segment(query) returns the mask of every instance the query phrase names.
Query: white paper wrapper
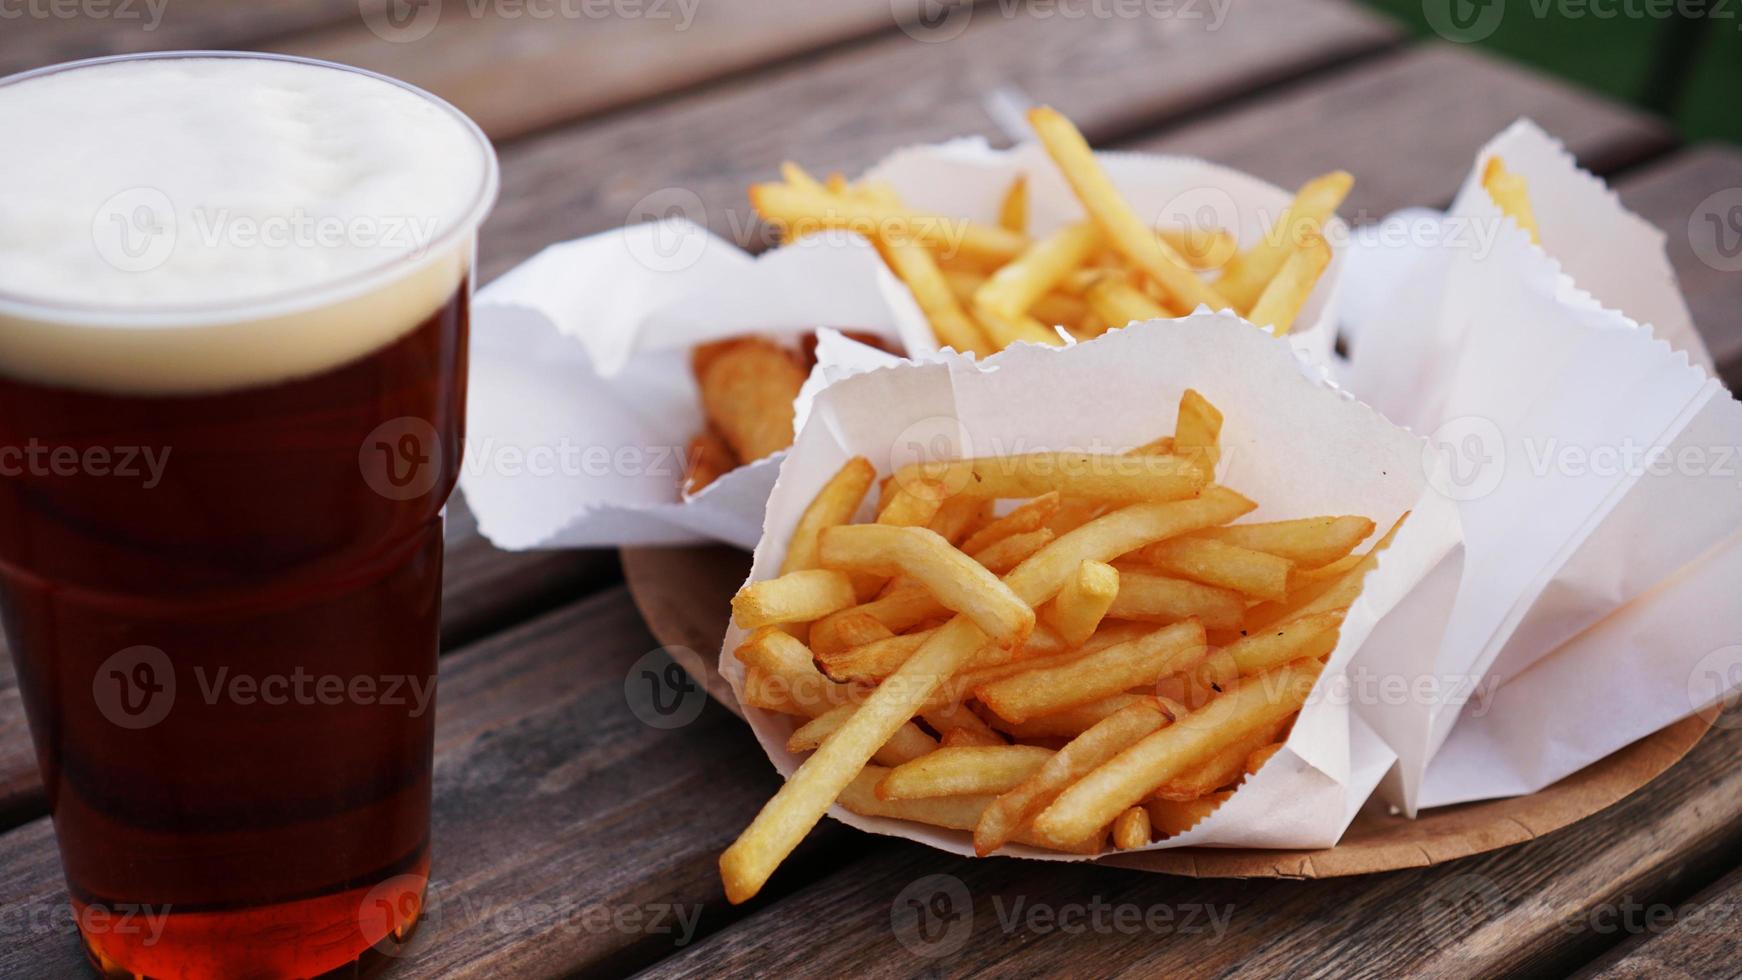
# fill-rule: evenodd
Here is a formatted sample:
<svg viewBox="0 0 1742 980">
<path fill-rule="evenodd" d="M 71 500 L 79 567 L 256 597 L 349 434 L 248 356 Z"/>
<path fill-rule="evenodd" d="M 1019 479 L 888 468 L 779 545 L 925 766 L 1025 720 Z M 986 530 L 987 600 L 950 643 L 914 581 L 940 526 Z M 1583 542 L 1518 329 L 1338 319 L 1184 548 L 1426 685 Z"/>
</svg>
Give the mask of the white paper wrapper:
<svg viewBox="0 0 1742 980">
<path fill-rule="evenodd" d="M 774 459 L 741 466 L 689 500 L 680 493 L 682 449 L 703 422 L 686 354 L 697 343 L 752 332 L 790 340 L 819 327 L 866 331 L 893 339 L 915 356 L 936 351 L 935 338 L 912 298 L 860 237 L 846 233 L 815 236 L 756 258 L 684 219 L 667 219 L 551 246 L 481 291 L 474 305 L 468 451 L 460 485 L 487 538 L 504 549 L 727 542 L 749 549 L 757 541 Z M 910 206 L 956 217 L 992 222 L 1000 198 L 1017 173 L 1029 174 L 1031 231 L 1041 235 L 1083 215 L 1062 177 L 1036 144 L 1001 152 L 976 139 L 901 150 L 872 168 L 866 177 L 890 183 Z M 1159 223 L 1225 227 L 1237 231 L 1243 248 L 1260 239 L 1291 199 L 1291 193 L 1227 168 L 1187 158 L 1108 152 L 1099 156 L 1138 214 Z M 1339 223 L 1328 237 L 1337 250 L 1289 341 L 1319 364 L 1330 361 L 1347 236 Z"/>
<path fill-rule="evenodd" d="M 1261 504 L 1247 520 L 1276 520 L 1325 514 L 1366 514 L 1385 526 L 1407 511 L 1414 511 L 1347 617 L 1338 649 L 1282 753 L 1225 806 L 1193 831 L 1156 847 L 1186 845 L 1317 847 L 1334 845 L 1394 759 L 1389 749 L 1350 709 L 1343 669 L 1377 622 L 1457 546 L 1457 510 L 1429 489 L 1421 466 L 1423 443 L 1323 381 L 1322 372 L 1273 338 L 1231 315 L 1202 313 L 1186 319 L 1144 323 L 1068 349 L 1016 347 L 979 364 L 949 355 L 933 363 L 878 367 L 838 381 L 820 393 L 770 496 L 765 535 L 756 549 L 751 580 L 775 576 L 799 515 L 825 481 L 855 454 L 868 457 L 883 474 L 920 458 L 1057 450 L 1119 451 L 1173 431 L 1178 398 L 1187 386 L 1200 391 L 1224 413 L 1222 481 Z M 860 829 L 918 840 L 960 854 L 973 853 L 967 835 L 853 815 L 837 808 L 834 816 Z M 746 714 L 774 765 L 787 775 L 801 760 L 784 749 L 793 719 L 747 707 Z M 851 348 L 825 340 L 818 357 L 841 373 L 869 366 L 852 360 Z M 745 635 L 729 629 L 720 671 L 741 695 L 744 670 L 730 653 Z M 1060 855 L 1014 848 L 1010 852 L 1055 859 Z"/>
<path fill-rule="evenodd" d="M 1742 605 L 1735 600 L 1742 559 L 1742 409 L 1704 368 L 1710 362 L 1690 323 L 1662 250 L 1662 235 L 1619 207 L 1613 196 L 1534 126 L 1520 122 L 1485 148 L 1434 244 L 1366 246 L 1352 279 L 1370 287 L 1351 310 L 1352 362 L 1342 376 L 1353 392 L 1429 438 L 1438 490 L 1458 507 L 1464 543 L 1378 628 L 1353 670 L 1403 670 L 1433 681 L 1435 697 L 1359 705 L 1358 711 L 1400 756 L 1384 795 L 1405 810 L 1533 792 L 1713 702 L 1742 675 Z M 1539 248 L 1496 210 L 1476 178 L 1492 152 L 1528 180 L 1545 247 Z"/>
</svg>

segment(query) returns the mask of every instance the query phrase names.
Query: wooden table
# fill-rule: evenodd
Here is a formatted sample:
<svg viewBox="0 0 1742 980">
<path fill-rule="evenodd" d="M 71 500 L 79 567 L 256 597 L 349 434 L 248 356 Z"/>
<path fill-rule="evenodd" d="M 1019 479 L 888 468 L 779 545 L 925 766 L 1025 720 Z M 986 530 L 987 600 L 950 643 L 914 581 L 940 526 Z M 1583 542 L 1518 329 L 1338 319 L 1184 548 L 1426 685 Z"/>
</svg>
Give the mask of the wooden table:
<svg viewBox="0 0 1742 980">
<path fill-rule="evenodd" d="M 825 824 L 755 902 L 734 908 L 723 900 L 714 860 L 775 787 L 776 778 L 744 726 L 712 703 L 689 725 L 666 731 L 639 722 L 624 696 L 629 667 L 658 646 L 631 603 L 612 553 L 503 554 L 486 545 L 458 501 L 450 525 L 436 783 L 434 913 L 395 976 L 695 975 L 1124 972 L 1158 975 L 1323 973 L 1430 974 L 1735 975 L 1742 874 L 1742 718 L 1733 713 L 1664 778 L 1598 817 L 1515 848 L 1430 868 L 1332 881 L 1211 881 L 1002 859 L 969 862 Z M 608 17 L 583 4 L 449 3 L 434 31 L 416 41 L 386 41 L 368 26 L 379 0 L 282 0 L 271 5 L 175 0 L 151 28 L 123 17 L 8 19 L 0 36 L 0 72 L 88 55 L 160 48 L 235 47 L 297 52 L 369 66 L 426 86 L 468 110 L 500 141 L 503 201 L 482 235 L 486 280 L 550 242 L 623 224 L 647 194 L 675 186 L 697 193 L 716 231 L 744 233 L 746 183 L 769 176 L 784 157 L 851 173 L 899 145 L 974 132 L 1004 143 L 994 95 L 1053 103 L 1103 146 L 1191 153 L 1246 169 L 1285 186 L 1339 165 L 1360 177 L 1343 216 L 1364 223 L 1408 204 L 1446 204 L 1480 143 L 1520 115 L 1535 117 L 1661 229 L 1699 324 L 1732 386 L 1742 378 L 1742 275 L 1702 263 L 1689 242 L 1709 195 L 1742 186 L 1742 153 L 1725 146 L 1684 146 L 1662 123 L 1460 45 L 1411 42 L 1390 24 L 1342 0 L 1242 0 L 1174 5 L 1175 17 L 1065 16 L 1118 5 L 981 3 L 966 21 L 921 22 L 919 0 L 725 0 L 618 2 Z M 0 977 L 74 977 L 82 966 L 10 664 L 0 663 Z M 955 951 L 900 941 L 890 914 L 928 874 L 953 875 L 972 897 L 971 932 Z M 1103 913 L 1101 906 L 1142 909 L 1145 925 Z M 533 17 L 530 10 L 565 10 L 596 15 Z"/>
</svg>

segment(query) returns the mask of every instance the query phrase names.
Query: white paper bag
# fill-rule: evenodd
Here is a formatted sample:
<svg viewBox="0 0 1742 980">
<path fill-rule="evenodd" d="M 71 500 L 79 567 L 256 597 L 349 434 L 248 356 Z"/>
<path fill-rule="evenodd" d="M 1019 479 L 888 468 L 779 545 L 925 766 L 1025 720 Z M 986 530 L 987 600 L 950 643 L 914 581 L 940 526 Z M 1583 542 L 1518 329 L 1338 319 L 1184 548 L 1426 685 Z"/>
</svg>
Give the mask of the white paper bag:
<svg viewBox="0 0 1742 980">
<path fill-rule="evenodd" d="M 1365 514 L 1383 526 L 1413 511 L 1345 620 L 1339 645 L 1283 751 L 1213 816 L 1186 834 L 1157 845 L 1324 847 L 1335 843 L 1394 759 L 1388 747 L 1352 712 L 1343 670 L 1372 627 L 1457 545 L 1457 509 L 1428 489 L 1421 465 L 1423 443 L 1323 381 L 1321 370 L 1262 331 L 1231 315 L 1202 313 L 1185 319 L 1140 324 L 1067 349 L 1015 347 L 979 363 L 949 355 L 930 363 L 879 367 L 851 361 L 851 349 L 824 338 L 818 364 L 844 376 L 819 394 L 769 500 L 765 535 L 756 550 L 751 581 L 775 576 L 799 515 L 826 480 L 853 456 L 864 455 L 884 474 L 922 458 L 1059 450 L 1120 451 L 1173 431 L 1179 395 L 1188 387 L 1197 389 L 1223 412 L 1221 481 L 1261 505 L 1247 520 L 1278 520 L 1326 514 Z M 973 853 L 967 835 L 837 810 L 833 814 L 857 828 L 921 841 L 960 854 Z M 794 720 L 746 706 L 746 714 L 770 758 L 784 775 L 802 761 L 784 748 Z M 720 662 L 722 673 L 740 696 L 745 676 L 732 652 L 746 634 L 729 629 Z M 1061 855 L 1013 847 L 1008 853 L 1055 859 Z"/>
</svg>

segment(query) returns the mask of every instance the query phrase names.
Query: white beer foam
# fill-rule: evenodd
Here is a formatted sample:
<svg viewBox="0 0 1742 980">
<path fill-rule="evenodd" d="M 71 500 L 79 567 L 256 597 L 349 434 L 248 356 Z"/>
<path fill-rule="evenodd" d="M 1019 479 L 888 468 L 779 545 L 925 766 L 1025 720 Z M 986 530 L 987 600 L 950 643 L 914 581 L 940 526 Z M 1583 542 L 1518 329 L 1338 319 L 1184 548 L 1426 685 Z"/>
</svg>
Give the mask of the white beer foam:
<svg viewBox="0 0 1742 980">
<path fill-rule="evenodd" d="M 259 57 L 180 56 L 96 62 L 0 84 L 0 127 L 9 150 L 0 156 L 0 372 L 45 383 L 137 393 L 185 393 L 257 385 L 316 373 L 363 356 L 406 333 L 450 298 L 470 269 L 475 227 L 495 192 L 495 166 L 483 134 L 450 107 L 379 77 L 315 63 Z"/>
</svg>

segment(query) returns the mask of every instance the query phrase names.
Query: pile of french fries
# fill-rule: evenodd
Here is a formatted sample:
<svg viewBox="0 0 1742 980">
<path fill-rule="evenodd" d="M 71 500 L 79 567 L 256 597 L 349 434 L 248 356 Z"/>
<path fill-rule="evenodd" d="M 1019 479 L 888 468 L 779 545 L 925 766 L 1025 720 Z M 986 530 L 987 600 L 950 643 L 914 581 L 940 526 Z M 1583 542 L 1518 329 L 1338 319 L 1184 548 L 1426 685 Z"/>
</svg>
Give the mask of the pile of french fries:
<svg viewBox="0 0 1742 980">
<path fill-rule="evenodd" d="M 1044 453 L 909 464 L 882 482 L 874 523 L 853 523 L 878 478 L 870 461 L 855 457 L 831 478 L 800 516 L 778 576 L 749 584 L 733 600 L 734 622 L 750 634 L 734 651 L 745 671 L 739 694 L 747 704 L 796 717 L 788 749 L 812 753 L 720 859 L 727 895 L 736 903 L 752 896 L 830 807 L 969 832 L 982 856 L 1013 842 L 1081 855 L 1144 846 L 1195 826 L 1278 750 L 1337 640 L 1342 619 L 1396 528 L 1363 553 L 1355 550 L 1376 528 L 1370 519 L 1350 515 L 1237 525 L 1257 504 L 1215 481 L 1223 417 L 1204 397 L 1185 392 L 1174 434 L 1121 454 Z"/>
<path fill-rule="evenodd" d="M 913 211 L 888 185 L 868 182 L 849 185 L 838 173 L 821 182 L 793 163 L 783 166 L 783 180 L 750 188 L 751 206 L 788 241 L 825 229 L 849 229 L 869 236 L 890 268 L 907 284 L 941 346 L 985 356 L 1018 341 L 1057 345 L 1065 342 L 1059 331 L 1083 340 L 1134 321 L 1182 316 L 1205 304 L 1215 311 L 1230 308 L 1279 335 L 1287 334 L 1333 256 L 1322 231 L 1353 185 L 1352 176 L 1339 170 L 1306 182 L 1266 236 L 1243 252 L 1230 229 L 1151 225 L 1122 198 L 1078 129 L 1060 113 L 1044 106 L 1028 113 L 1035 133 L 1076 194 L 1088 219 L 1035 239 L 1028 234 L 1027 181 L 1019 176 L 1007 191 L 995 226 Z"/>
</svg>

